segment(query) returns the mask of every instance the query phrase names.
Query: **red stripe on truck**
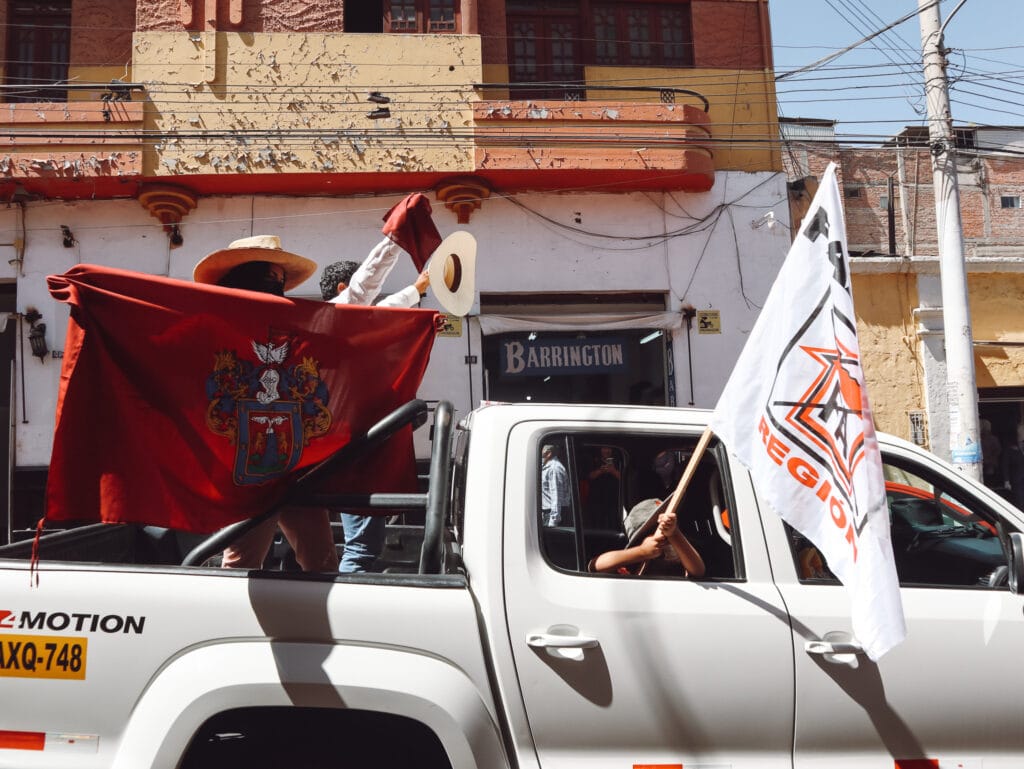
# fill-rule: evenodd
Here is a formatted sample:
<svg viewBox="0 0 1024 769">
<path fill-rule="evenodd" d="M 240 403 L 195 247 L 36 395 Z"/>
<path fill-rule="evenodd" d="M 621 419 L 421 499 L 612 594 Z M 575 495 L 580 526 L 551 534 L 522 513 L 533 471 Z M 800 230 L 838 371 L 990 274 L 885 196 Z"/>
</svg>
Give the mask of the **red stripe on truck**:
<svg viewBox="0 0 1024 769">
<path fill-rule="evenodd" d="M 0 730 L 0 748 L 5 749 L 34 750 L 43 750 L 45 745 L 45 733 L 39 732 L 9 731 Z"/>
</svg>

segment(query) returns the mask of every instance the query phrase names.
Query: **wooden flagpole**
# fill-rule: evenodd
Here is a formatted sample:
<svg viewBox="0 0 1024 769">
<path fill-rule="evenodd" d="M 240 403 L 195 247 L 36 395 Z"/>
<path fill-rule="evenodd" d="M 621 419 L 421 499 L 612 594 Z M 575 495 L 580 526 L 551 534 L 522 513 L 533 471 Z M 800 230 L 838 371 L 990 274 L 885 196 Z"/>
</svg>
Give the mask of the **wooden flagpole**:
<svg viewBox="0 0 1024 769">
<path fill-rule="evenodd" d="M 682 475 L 672 495 L 669 499 L 667 506 L 664 504 L 658 507 L 644 525 L 645 530 L 662 512 L 676 512 L 687 489 L 695 474 L 699 464 L 713 435 L 712 431 L 709 426 L 703 432 L 694 451 L 690 457 Z M 643 562 L 638 573 L 643 574 L 648 562 Z"/>
<path fill-rule="evenodd" d="M 699 463 L 713 435 L 711 428 L 706 428 L 703 433 L 693 453 L 690 457 L 686 467 L 669 501 L 668 506 L 663 509 L 659 509 L 658 514 L 662 512 L 676 512 L 688 486 L 694 477 Z"/>
</svg>

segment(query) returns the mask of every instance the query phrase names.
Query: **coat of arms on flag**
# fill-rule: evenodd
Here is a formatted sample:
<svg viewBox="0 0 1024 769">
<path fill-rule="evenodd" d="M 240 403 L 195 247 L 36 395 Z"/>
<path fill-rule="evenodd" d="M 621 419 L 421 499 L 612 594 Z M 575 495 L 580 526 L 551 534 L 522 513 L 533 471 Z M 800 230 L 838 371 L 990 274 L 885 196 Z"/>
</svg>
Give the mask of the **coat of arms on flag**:
<svg viewBox="0 0 1024 769">
<path fill-rule="evenodd" d="M 205 382 L 208 401 L 206 422 L 211 431 L 227 438 L 236 448 L 233 479 L 237 485 L 262 483 L 288 473 L 299 464 L 304 447 L 312 440 L 327 434 L 332 424 L 332 414 L 329 407 L 330 394 L 320 374 L 318 361 L 308 356 L 289 366 L 290 340 L 251 343 L 251 349 L 256 362 L 240 358 L 236 350 L 224 350 L 217 353 L 213 371 Z"/>
</svg>

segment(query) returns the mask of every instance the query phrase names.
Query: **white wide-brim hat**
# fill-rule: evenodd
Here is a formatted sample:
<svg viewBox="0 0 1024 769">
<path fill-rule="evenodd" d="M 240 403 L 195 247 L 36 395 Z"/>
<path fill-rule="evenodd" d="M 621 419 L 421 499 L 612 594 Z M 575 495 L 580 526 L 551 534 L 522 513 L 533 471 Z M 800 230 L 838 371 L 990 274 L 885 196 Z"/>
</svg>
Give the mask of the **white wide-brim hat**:
<svg viewBox="0 0 1024 769">
<path fill-rule="evenodd" d="M 231 269 L 246 262 L 263 261 L 282 266 L 286 275 L 284 290 L 289 290 L 299 285 L 309 278 L 317 269 L 317 263 L 305 257 L 283 250 L 278 236 L 270 235 L 259 235 L 232 241 L 228 247 L 212 252 L 197 263 L 193 272 L 193 280 L 198 283 L 217 284 Z"/>
<path fill-rule="evenodd" d="M 465 231 L 456 231 L 445 238 L 429 258 L 428 275 L 431 289 L 440 304 L 450 315 L 465 316 L 473 305 L 475 294 L 475 267 L 477 246 L 474 236 Z"/>
</svg>

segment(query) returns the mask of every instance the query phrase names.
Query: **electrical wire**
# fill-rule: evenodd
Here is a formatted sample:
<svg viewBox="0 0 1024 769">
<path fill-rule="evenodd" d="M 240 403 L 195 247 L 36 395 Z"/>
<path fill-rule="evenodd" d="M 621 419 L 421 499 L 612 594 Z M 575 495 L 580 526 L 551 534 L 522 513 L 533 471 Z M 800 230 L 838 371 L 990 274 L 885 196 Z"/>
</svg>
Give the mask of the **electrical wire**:
<svg viewBox="0 0 1024 769">
<path fill-rule="evenodd" d="M 287 89 L 291 94 L 290 111 L 295 120 L 319 118 L 329 111 L 336 120 L 365 118 L 365 91 L 380 89 L 371 74 L 391 63 L 360 59 L 334 63 L 267 56 L 252 66 L 253 77 L 274 76 L 283 82 L 217 85 L 217 99 L 247 97 L 256 103 L 261 97 L 268 102 L 266 109 L 247 109 L 243 103 L 230 118 L 251 120 L 280 113 L 271 102 Z M 844 101 L 883 104 L 906 98 L 906 88 L 921 88 L 901 81 L 913 66 L 905 51 L 913 47 L 893 32 L 896 26 L 918 14 L 919 9 L 810 65 L 776 73 L 777 98 L 791 104 L 818 104 L 815 93 L 841 94 Z M 478 141 L 480 134 L 456 134 L 444 139 L 431 132 L 414 133 L 399 121 L 418 122 L 437 110 L 438 102 L 425 94 L 457 96 L 450 109 L 465 110 L 478 98 L 477 84 L 470 81 L 438 87 L 424 77 L 423 82 L 388 85 L 388 92 L 397 98 L 408 95 L 405 104 L 392 103 L 392 126 L 374 135 L 374 140 L 399 143 L 403 137 L 414 147 L 445 147 L 460 139 Z M 970 69 L 965 63 L 957 71 L 951 91 L 958 106 L 1016 117 L 1014 97 L 1024 92 L 1019 70 L 1012 64 L 978 55 L 973 60 L 1006 65 L 1005 72 Z M 146 83 L 149 97 L 169 110 L 187 112 L 188 117 L 202 122 L 221 122 L 225 115 L 223 101 L 203 105 L 207 88 L 184 82 Z M 732 71 L 730 81 L 722 81 L 722 73 L 681 69 L 672 73 L 669 79 L 706 89 L 709 99 L 734 101 L 740 84 L 757 83 L 764 73 Z M 291 129 L 274 135 L 262 128 L 250 135 L 212 133 L 205 143 L 211 147 L 220 140 L 226 146 L 251 141 L 291 142 L 294 148 L 310 146 L 325 137 Z M 831 8 L 847 23 L 862 33 L 880 18 L 861 0 L 827 0 Z M 367 67 L 365 85 L 292 85 L 311 71 L 333 69 L 346 73 Z M 886 64 L 839 66 L 834 59 L 867 41 L 888 60 Z M 863 143 L 892 138 L 887 134 L 849 133 L 837 129 L 835 138 Z M 522 144 L 563 140 L 560 135 L 524 132 L 509 135 Z M 588 90 L 606 84 L 652 83 L 652 77 L 617 77 L 601 81 L 587 80 Z M 895 124 L 908 125 L 914 121 L 903 119 L 879 120 L 838 120 L 840 126 Z M 713 146 L 752 146 L 755 137 L 743 137 L 730 144 L 737 136 L 712 136 Z M 758 129 L 754 124 L 731 121 L 711 125 L 712 132 Z M 181 130 L 165 130 L 140 139 L 172 141 L 191 138 Z M 779 146 L 782 140 L 772 135 L 773 123 L 762 125 L 761 146 Z M 135 32 L 133 28 L 92 27 L 108 36 Z M 485 35 L 485 45 L 504 45 L 509 40 L 505 35 Z M 978 53 L 1020 51 L 1020 45 L 978 49 Z M 7 28 L 68 28 L 64 24 L 11 25 Z M 438 66 L 414 63 L 409 68 L 425 73 L 437 71 Z M 508 83 L 506 88 L 544 87 L 545 83 Z M 450 67 L 477 73 L 480 66 L 454 63 Z M 760 42 L 739 42 L 738 51 L 759 46 Z M 776 46 L 776 50 L 808 50 L 812 47 Z M 580 36 L 572 41 L 591 44 L 596 38 Z M 875 73 L 889 77 L 893 83 L 872 78 Z M 787 84 L 799 82 L 808 86 L 794 89 Z M 616 44 L 628 44 L 630 40 L 619 38 Z M 90 31 L 76 24 L 75 31 Z M 122 66 L 121 59 L 107 63 Z M 810 84 L 822 84 L 818 92 Z"/>
</svg>

